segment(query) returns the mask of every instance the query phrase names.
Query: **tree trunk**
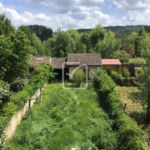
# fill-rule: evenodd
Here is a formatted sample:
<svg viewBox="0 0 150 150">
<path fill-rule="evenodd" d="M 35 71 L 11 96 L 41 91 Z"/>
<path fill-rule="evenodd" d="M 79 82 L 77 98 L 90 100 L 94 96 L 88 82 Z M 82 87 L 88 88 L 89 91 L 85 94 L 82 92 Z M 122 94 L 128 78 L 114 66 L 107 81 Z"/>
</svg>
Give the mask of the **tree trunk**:
<svg viewBox="0 0 150 150">
<path fill-rule="evenodd" d="M 148 94 L 148 102 L 147 115 L 147 122 L 150 123 L 150 91 Z"/>
</svg>

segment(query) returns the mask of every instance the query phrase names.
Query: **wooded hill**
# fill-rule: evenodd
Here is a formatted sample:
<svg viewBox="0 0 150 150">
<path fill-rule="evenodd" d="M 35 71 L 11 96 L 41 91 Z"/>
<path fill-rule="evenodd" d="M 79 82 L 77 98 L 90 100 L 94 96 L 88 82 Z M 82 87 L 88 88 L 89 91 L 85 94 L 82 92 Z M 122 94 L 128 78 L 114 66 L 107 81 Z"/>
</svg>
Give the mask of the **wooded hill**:
<svg viewBox="0 0 150 150">
<path fill-rule="evenodd" d="M 132 25 L 129 25 L 125 26 L 110 26 L 104 27 L 108 32 L 110 30 L 115 33 L 125 34 L 129 35 L 130 33 L 134 31 L 137 32 L 140 28 L 141 25 L 134 25 L 136 26 Z M 88 33 L 93 29 L 91 28 L 89 29 L 78 29 L 79 34 L 80 33 L 83 32 Z"/>
</svg>

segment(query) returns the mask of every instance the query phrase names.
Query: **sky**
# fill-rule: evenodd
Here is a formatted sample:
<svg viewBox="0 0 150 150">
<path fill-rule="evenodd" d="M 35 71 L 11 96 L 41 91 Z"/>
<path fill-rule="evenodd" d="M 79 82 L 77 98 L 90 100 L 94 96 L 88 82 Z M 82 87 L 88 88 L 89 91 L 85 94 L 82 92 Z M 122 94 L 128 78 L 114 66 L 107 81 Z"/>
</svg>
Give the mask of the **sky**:
<svg viewBox="0 0 150 150">
<path fill-rule="evenodd" d="M 104 26 L 114 26 L 121 25 L 119 26 L 134 25 L 150 25 L 150 0 L 0 0 L 0 12 L 6 15 L 11 21 L 13 25 L 17 28 L 22 25 L 32 25 L 34 24 L 43 25 L 50 28 L 55 32 L 59 28 L 64 31 L 70 28 L 80 29 L 83 28 L 94 28 L 96 24 L 100 23 Z"/>
</svg>

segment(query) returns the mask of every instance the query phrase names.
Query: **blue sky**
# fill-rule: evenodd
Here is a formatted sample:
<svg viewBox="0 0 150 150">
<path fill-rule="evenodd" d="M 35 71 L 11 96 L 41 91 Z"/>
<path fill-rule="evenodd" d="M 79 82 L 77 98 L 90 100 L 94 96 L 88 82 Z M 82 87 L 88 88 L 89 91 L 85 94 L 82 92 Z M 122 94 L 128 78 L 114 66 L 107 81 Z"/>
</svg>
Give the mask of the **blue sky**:
<svg viewBox="0 0 150 150">
<path fill-rule="evenodd" d="M 0 0 L 0 13 L 4 13 L 11 21 L 13 25 L 17 28 L 21 25 L 28 25 L 37 24 L 46 26 L 52 28 L 55 32 L 59 27 L 61 30 L 65 30 L 69 28 L 73 28 L 77 29 L 82 28 L 93 28 L 96 24 L 100 23 L 104 26 L 129 25 L 150 25 L 150 0 L 12 0 Z"/>
</svg>

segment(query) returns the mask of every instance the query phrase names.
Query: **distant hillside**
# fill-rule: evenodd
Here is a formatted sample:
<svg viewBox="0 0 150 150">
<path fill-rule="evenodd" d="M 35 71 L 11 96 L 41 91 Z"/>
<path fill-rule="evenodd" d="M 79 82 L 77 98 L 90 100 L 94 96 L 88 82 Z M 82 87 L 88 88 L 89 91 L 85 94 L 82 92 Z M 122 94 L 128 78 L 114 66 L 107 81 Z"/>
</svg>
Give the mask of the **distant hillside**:
<svg viewBox="0 0 150 150">
<path fill-rule="evenodd" d="M 137 26 L 130 25 L 126 25 L 128 26 L 110 26 L 104 27 L 108 32 L 110 30 L 115 33 L 125 34 L 129 35 L 130 33 L 134 31 L 137 32 L 141 25 L 135 25 Z M 88 33 L 92 30 L 90 29 L 78 29 L 79 34 L 80 33 L 83 32 Z"/>
</svg>

